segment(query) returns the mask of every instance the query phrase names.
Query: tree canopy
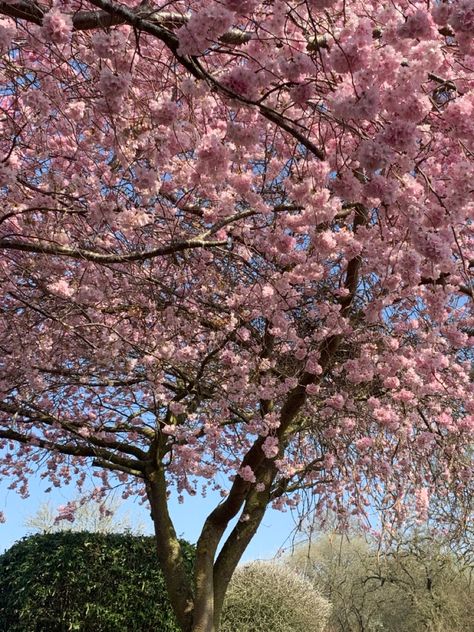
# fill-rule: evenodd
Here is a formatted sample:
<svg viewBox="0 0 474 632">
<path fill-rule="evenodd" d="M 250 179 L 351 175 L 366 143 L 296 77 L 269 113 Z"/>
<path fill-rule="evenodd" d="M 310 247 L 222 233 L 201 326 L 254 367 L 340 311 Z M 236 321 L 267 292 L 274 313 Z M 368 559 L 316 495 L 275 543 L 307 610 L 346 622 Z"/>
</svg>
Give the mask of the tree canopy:
<svg viewBox="0 0 474 632">
<path fill-rule="evenodd" d="M 0 7 L 1 92 L 0 181 L 0 423 L 1 473 L 27 495 L 29 476 L 39 469 L 55 486 L 74 478 L 82 486 L 89 465 L 97 471 L 96 497 L 121 482 L 124 496 L 138 494 L 149 501 L 158 541 L 158 555 L 179 623 L 185 632 L 214 632 L 231 575 L 269 506 L 297 506 L 305 493 L 317 511 L 334 510 L 343 523 L 351 515 L 364 516 L 370 504 L 399 520 L 414 509 L 422 520 L 428 516 L 431 497 L 443 506 L 449 519 L 465 520 L 472 495 L 472 437 L 474 432 L 472 373 L 474 74 L 474 0 L 393 2 L 328 0 L 173 0 L 162 4 L 129 0 L 1 0 Z M 167 504 L 169 493 L 194 494 L 209 486 L 222 494 L 222 502 L 209 514 L 198 542 L 194 578 L 188 577 Z M 216 551 L 228 524 L 239 518 L 218 555 Z"/>
</svg>

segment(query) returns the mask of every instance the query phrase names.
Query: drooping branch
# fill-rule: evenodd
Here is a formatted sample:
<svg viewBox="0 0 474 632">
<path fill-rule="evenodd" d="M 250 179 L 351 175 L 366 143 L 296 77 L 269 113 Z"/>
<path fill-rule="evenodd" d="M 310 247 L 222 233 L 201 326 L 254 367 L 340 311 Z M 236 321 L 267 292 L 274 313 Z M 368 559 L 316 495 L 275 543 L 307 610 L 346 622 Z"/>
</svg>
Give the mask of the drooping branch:
<svg viewBox="0 0 474 632">
<path fill-rule="evenodd" d="M 100 456 L 102 468 L 104 462 L 116 465 L 120 467 L 126 468 L 127 472 L 135 471 L 142 472 L 145 468 L 145 464 L 138 461 L 121 457 L 105 449 L 96 447 L 92 445 L 67 443 L 60 443 L 47 440 L 20 433 L 10 429 L 0 429 L 0 439 L 5 439 L 26 445 L 34 445 L 49 452 L 56 452 L 67 456 L 95 458 Z"/>
<path fill-rule="evenodd" d="M 24 418 L 28 424 L 45 424 L 51 427 L 59 426 L 81 442 L 77 447 L 81 449 L 85 445 L 90 444 L 92 452 L 85 454 L 77 454 L 77 456 L 100 456 L 118 464 L 128 467 L 142 467 L 147 458 L 147 454 L 142 450 L 136 446 L 118 441 L 102 439 L 91 434 L 87 439 L 83 438 L 79 431 L 81 426 L 77 423 L 70 421 L 59 419 L 49 414 L 45 414 L 40 411 L 30 409 L 20 405 L 16 405 L 0 402 L 0 411 L 11 415 L 18 421 L 22 420 L 18 418 Z M 124 453 L 135 457 L 137 461 L 118 456 L 116 452 Z M 69 450 L 69 444 L 67 444 L 67 450 Z M 61 447 L 63 444 L 56 444 Z M 51 442 L 45 440 L 47 444 Z M 67 454 L 71 452 L 63 452 Z"/>
</svg>

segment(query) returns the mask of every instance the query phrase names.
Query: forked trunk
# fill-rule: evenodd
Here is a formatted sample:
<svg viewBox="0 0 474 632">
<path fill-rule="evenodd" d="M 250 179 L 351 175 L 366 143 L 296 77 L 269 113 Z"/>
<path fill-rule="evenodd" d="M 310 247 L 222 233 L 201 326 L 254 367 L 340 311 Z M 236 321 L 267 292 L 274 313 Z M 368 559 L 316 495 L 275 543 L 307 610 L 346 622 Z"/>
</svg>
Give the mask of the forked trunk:
<svg viewBox="0 0 474 632">
<path fill-rule="evenodd" d="M 162 465 L 148 473 L 147 491 L 150 502 L 155 531 L 159 564 L 163 573 L 169 596 L 178 624 L 183 632 L 219 632 L 220 620 L 225 594 L 232 575 L 244 552 L 260 525 L 270 498 L 270 490 L 276 471 L 275 463 L 267 461 L 259 473 L 265 489 L 259 492 L 242 479 L 237 478 L 226 500 L 215 508 L 207 518 L 197 543 L 193 577 L 189 573 L 180 543 L 172 523 L 167 502 L 167 489 L 164 469 Z M 237 522 L 217 555 L 219 544 L 229 523 L 240 511 L 246 518 Z M 261 447 L 258 442 L 253 451 L 260 457 Z"/>
</svg>

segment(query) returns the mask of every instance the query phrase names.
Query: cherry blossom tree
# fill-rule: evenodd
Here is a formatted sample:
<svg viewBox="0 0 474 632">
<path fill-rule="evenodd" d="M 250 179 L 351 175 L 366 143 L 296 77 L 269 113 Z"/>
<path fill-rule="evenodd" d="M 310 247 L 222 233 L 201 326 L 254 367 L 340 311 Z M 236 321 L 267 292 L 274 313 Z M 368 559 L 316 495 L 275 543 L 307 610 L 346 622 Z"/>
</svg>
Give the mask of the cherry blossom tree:
<svg viewBox="0 0 474 632">
<path fill-rule="evenodd" d="M 270 504 L 283 509 L 311 499 L 316 512 L 335 511 L 341 522 L 365 514 L 370 503 L 400 521 L 415 508 L 421 520 L 429 514 L 431 500 L 454 507 L 452 516 L 465 516 L 472 493 L 473 392 L 471 366 L 474 323 L 472 310 L 474 138 L 474 1 L 377 0 L 173 0 L 156 4 L 131 0 L 1 0 L 0 5 L 1 92 L 0 179 L 0 420 L 1 472 L 25 496 L 30 475 L 38 470 L 56 486 L 75 478 L 81 488 L 91 467 L 97 477 L 96 497 L 121 483 L 124 497 L 138 493 L 149 503 L 156 532 L 158 557 L 182 632 L 216 632 L 227 583 Z M 208 487 L 221 493 L 222 501 L 209 513 L 198 539 L 194 577 L 188 577 L 168 506 L 168 495 L 204 493 Z"/>
</svg>

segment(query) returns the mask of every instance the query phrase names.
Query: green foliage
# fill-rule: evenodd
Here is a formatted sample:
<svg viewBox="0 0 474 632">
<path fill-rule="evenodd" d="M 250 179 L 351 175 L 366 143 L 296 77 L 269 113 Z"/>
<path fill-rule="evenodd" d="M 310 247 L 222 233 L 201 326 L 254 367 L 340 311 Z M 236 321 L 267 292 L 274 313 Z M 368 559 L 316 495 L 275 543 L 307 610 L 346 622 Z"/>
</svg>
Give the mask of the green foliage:
<svg viewBox="0 0 474 632">
<path fill-rule="evenodd" d="M 325 628 L 330 609 L 329 602 L 318 593 L 309 581 L 288 568 L 274 563 L 255 562 L 237 569 L 230 583 L 223 609 L 221 624 L 221 632 L 322 632 Z"/>
<path fill-rule="evenodd" d="M 139 537 L 128 534 L 103 534 L 83 532 L 62 532 L 31 536 L 20 541 L 0 557 L 0 632 L 179 632 L 167 597 L 163 578 L 157 564 L 154 537 Z M 186 555 L 191 569 L 195 549 L 185 542 Z"/>
</svg>

